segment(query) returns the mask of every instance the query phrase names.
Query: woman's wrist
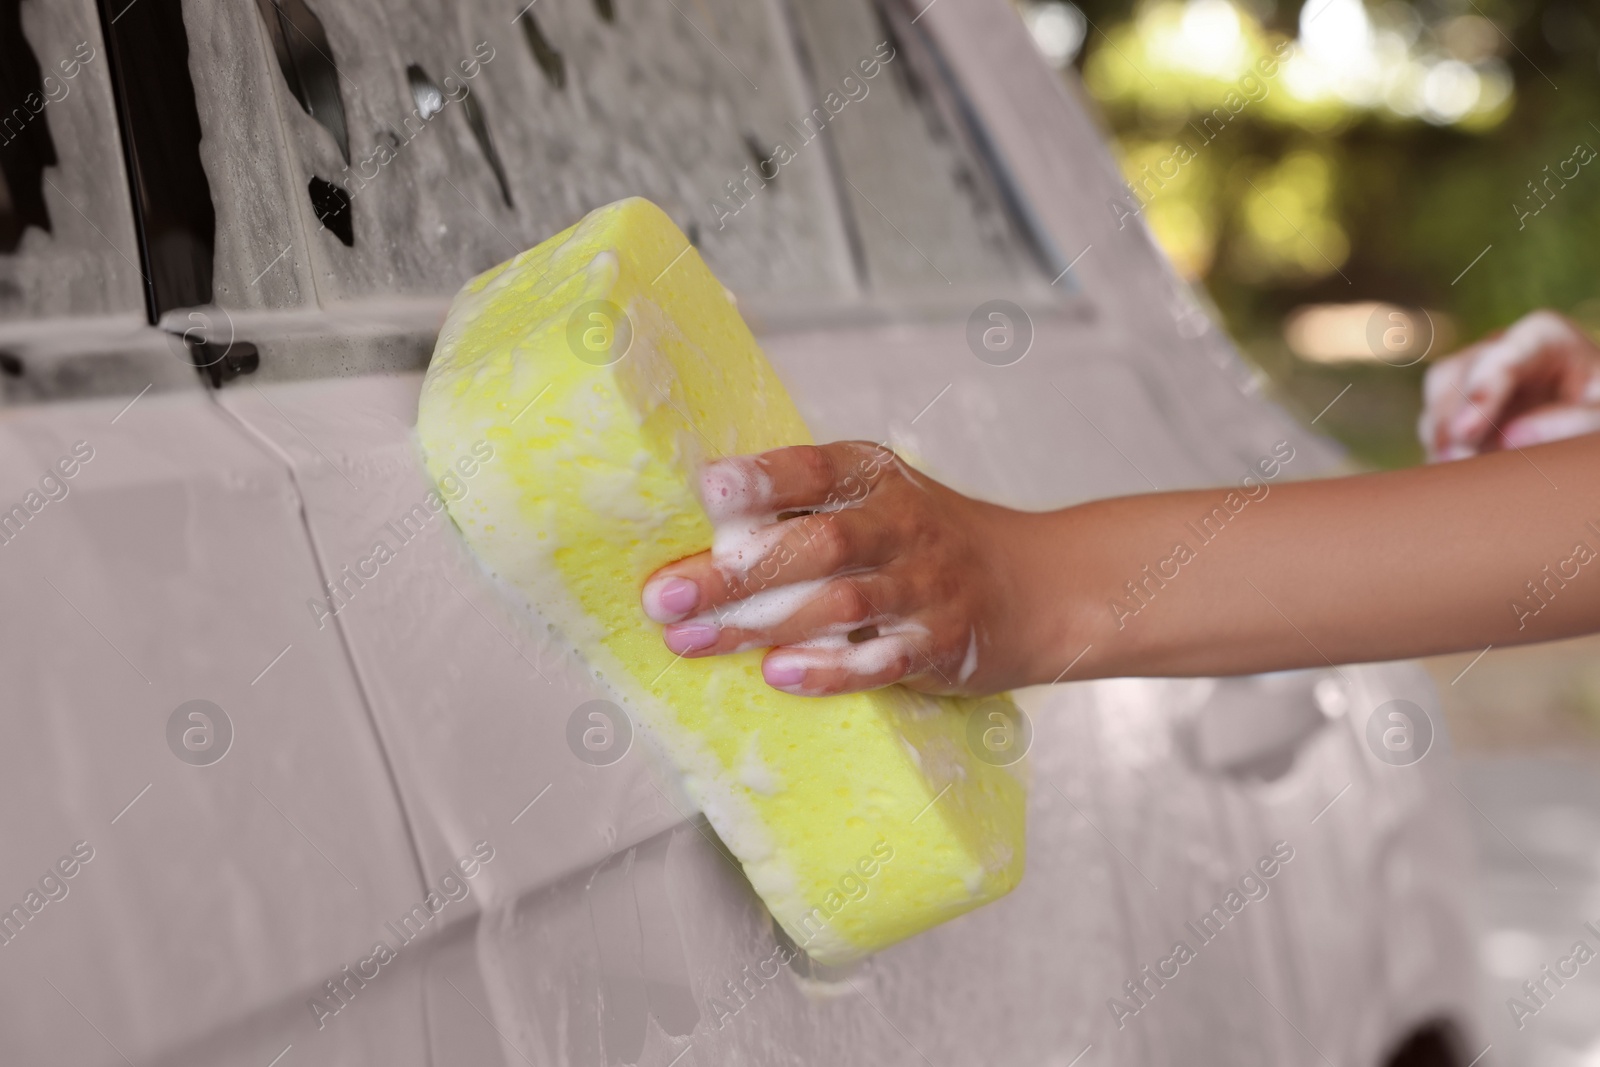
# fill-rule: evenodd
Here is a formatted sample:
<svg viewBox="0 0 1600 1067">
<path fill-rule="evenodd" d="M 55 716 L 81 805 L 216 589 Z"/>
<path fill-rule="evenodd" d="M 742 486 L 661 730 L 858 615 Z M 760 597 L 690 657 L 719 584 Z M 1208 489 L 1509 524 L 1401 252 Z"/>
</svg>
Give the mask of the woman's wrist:
<svg viewBox="0 0 1600 1067">
<path fill-rule="evenodd" d="M 1081 506 L 1048 512 L 1028 512 L 1005 509 L 999 520 L 1002 530 L 993 543 L 999 546 L 1006 594 L 999 600 L 1002 614 L 1001 639 L 1014 649 L 1016 686 L 1052 683 L 1072 668 L 1079 671 L 1088 658 L 1073 663 L 1094 640 L 1082 580 L 1087 548 L 1093 543 L 1083 530 L 1092 519 Z"/>
</svg>

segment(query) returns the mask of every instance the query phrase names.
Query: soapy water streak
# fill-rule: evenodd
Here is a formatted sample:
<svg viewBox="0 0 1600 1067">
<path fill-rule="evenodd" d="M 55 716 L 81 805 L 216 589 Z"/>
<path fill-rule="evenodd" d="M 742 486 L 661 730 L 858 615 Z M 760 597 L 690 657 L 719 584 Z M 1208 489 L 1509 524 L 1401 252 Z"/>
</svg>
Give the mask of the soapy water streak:
<svg viewBox="0 0 1600 1067">
<path fill-rule="evenodd" d="M 44 74 L 41 85 L 42 92 L 30 91 L 7 113 L 0 114 L 0 147 L 8 146 L 21 135 L 36 117 L 43 113 L 49 104 L 62 102 L 70 95 L 73 81 L 87 64 L 98 56 L 94 48 L 86 39 L 76 45 L 72 56 L 58 60 L 57 67 L 61 72 L 60 81 L 52 74 Z"/>
<path fill-rule="evenodd" d="M 466 82 L 473 80 L 496 55 L 495 49 L 485 40 L 474 46 L 472 56 L 459 62 L 456 66 L 465 82 L 452 74 L 447 75 L 437 93 L 425 92 L 420 95 L 415 106 L 401 121 L 404 136 L 387 126 L 379 136 L 377 145 L 372 152 L 352 165 L 346 165 L 343 170 L 346 191 L 352 199 L 376 179 L 388 165 L 398 158 L 399 150 L 407 146 L 431 125 L 432 120 L 444 111 L 448 104 L 465 102 L 471 91 Z M 326 229 L 325 222 L 319 229 Z"/>
<path fill-rule="evenodd" d="M 1222 934 L 1231 921 L 1241 915 L 1250 904 L 1264 901 L 1270 893 L 1270 883 L 1295 856 L 1295 849 L 1281 839 L 1233 884 L 1213 907 L 1197 919 L 1184 923 L 1184 930 L 1195 942 L 1194 948 L 1184 939 L 1175 940 L 1168 955 L 1140 968 L 1136 977 L 1123 982 L 1122 992 L 1126 997 L 1116 996 L 1107 998 L 1107 1007 L 1120 1030 L 1126 1028 L 1127 1020 L 1142 1013 L 1165 987 L 1180 976 L 1183 967 L 1198 957 L 1199 951 Z"/>
<path fill-rule="evenodd" d="M 829 91 L 820 103 L 797 123 L 791 119 L 787 124 L 794 132 L 798 146 L 803 148 L 822 136 L 829 121 L 838 117 L 850 103 L 864 101 L 870 93 L 869 83 L 897 55 L 893 45 L 887 39 L 876 45 L 872 54 L 862 59 L 842 78 L 837 91 Z M 725 182 L 726 192 L 721 199 L 711 199 L 707 202 L 718 230 L 724 229 L 728 221 L 754 201 L 758 193 L 777 180 L 780 170 L 798 157 L 798 151 L 782 139 L 774 143 L 770 155 L 758 159 L 754 173 L 747 163 L 736 176 Z"/>
<path fill-rule="evenodd" d="M 803 949 L 821 935 L 831 922 L 852 903 L 865 899 L 869 894 L 872 880 L 895 856 L 894 848 L 881 837 L 864 856 L 846 870 L 820 901 L 801 917 L 798 924 L 805 937 L 801 941 L 790 943 L 787 938 L 781 939 L 771 952 L 755 963 L 753 974 L 751 965 L 745 965 L 738 976 L 722 983 L 726 999 L 713 996 L 707 998 L 707 1009 L 719 1030 L 725 1029 L 732 1018 L 749 1005 L 767 984 L 777 979 L 783 967 L 800 957 Z"/>
<path fill-rule="evenodd" d="M 308 598 L 306 604 L 321 631 L 326 628 L 327 620 L 337 615 L 408 546 L 432 527 L 436 518 L 446 512 L 447 506 L 464 498 L 468 492 L 468 480 L 476 476 L 484 466 L 495 458 L 494 446 L 486 440 L 479 440 L 440 477 L 437 487 L 430 489 L 422 500 L 414 504 L 396 519 L 386 522 L 368 554 L 332 573 L 333 580 L 324 584 L 325 596 Z"/>
<path fill-rule="evenodd" d="M 374 941 L 372 952 L 328 979 L 306 1003 L 316 1022 L 318 1031 L 325 1029 L 328 1020 L 351 1006 L 358 993 L 379 977 L 384 967 L 393 962 L 408 944 L 440 928 L 429 924 L 450 904 L 465 900 L 471 893 L 470 881 L 496 856 L 495 849 L 486 839 L 474 843 L 471 851 L 446 868 L 436 885 L 429 886 L 426 896 L 396 920 L 385 922 L 383 939 Z M 388 943 L 392 934 L 394 945 Z"/>
</svg>

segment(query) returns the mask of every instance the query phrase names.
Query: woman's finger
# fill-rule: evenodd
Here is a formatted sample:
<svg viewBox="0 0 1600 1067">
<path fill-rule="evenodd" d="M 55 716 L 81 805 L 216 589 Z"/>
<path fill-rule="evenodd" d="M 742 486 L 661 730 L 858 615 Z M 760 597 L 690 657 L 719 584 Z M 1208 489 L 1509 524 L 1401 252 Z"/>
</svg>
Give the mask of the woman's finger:
<svg viewBox="0 0 1600 1067">
<path fill-rule="evenodd" d="M 763 677 L 769 685 L 782 691 L 801 696 L 826 696 L 876 688 L 902 681 L 915 672 L 921 659 L 916 643 L 927 634 L 914 627 L 905 631 L 885 634 L 860 642 L 815 642 L 800 646 L 787 646 L 774 649 L 763 661 Z"/>
<path fill-rule="evenodd" d="M 765 517 L 789 511 L 830 509 L 858 503 L 894 458 L 889 450 L 863 441 L 785 447 L 754 456 L 732 457 L 707 464 L 701 475 L 701 497 L 708 515 L 716 523 L 739 517 Z"/>
<path fill-rule="evenodd" d="M 1492 438 L 1496 426 L 1516 413 L 1510 409 L 1513 402 L 1537 406 L 1558 400 L 1564 368 L 1572 361 L 1586 358 L 1587 339 L 1567 320 L 1551 311 L 1537 311 L 1523 317 L 1499 335 L 1483 343 L 1458 388 L 1465 400 L 1448 423 L 1447 431 L 1452 444 L 1481 445 Z"/>
<path fill-rule="evenodd" d="M 782 588 L 884 564 L 892 558 L 896 542 L 881 516 L 863 510 L 849 510 L 804 515 L 762 527 L 742 544 L 730 545 L 726 539 L 720 547 L 662 568 L 644 586 L 643 601 L 646 614 L 656 622 L 671 623 L 742 600 L 778 593 Z"/>
<path fill-rule="evenodd" d="M 729 594 L 726 589 L 730 582 L 712 563 L 710 551 L 705 551 L 678 561 L 658 571 L 647 580 L 641 595 L 642 605 L 647 617 L 656 622 L 669 623 L 689 617 L 701 609 L 703 602 L 710 602 L 712 593 L 725 599 Z"/>
<path fill-rule="evenodd" d="M 1456 444 L 1449 434 L 1450 423 L 1464 402 L 1464 393 L 1460 390 L 1479 347 L 1475 345 L 1429 367 L 1423 379 L 1423 410 L 1419 418 L 1418 435 L 1430 458 L 1436 460 L 1443 458 Z"/>
<path fill-rule="evenodd" d="M 1559 406 L 1544 408 L 1519 417 L 1501 427 L 1500 444 L 1507 448 L 1519 449 L 1600 431 L 1600 408 L 1580 406 Z"/>
<path fill-rule="evenodd" d="M 860 574 L 812 580 L 779 587 L 666 627 L 663 637 L 669 649 L 684 656 L 708 656 L 819 639 L 845 644 L 870 639 L 880 626 L 886 626 L 900 606 L 893 583 L 879 574 Z"/>
</svg>

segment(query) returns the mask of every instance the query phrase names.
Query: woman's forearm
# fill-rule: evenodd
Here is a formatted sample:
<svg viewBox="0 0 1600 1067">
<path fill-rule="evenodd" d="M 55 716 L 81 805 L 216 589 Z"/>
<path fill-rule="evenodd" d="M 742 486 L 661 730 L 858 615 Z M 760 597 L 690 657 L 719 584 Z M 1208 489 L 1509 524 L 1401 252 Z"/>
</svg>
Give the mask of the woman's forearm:
<svg viewBox="0 0 1600 1067">
<path fill-rule="evenodd" d="M 1104 500 L 1049 513 L 1023 513 L 968 498 L 913 470 L 884 448 L 860 441 L 798 447 L 717 461 L 702 472 L 702 500 L 719 529 L 717 549 L 667 565 L 643 589 L 644 606 L 673 652 L 693 658 L 768 647 L 763 673 L 773 687 L 812 697 L 900 682 L 934 692 L 988 693 L 1027 684 L 1105 676 L 1237 674 L 1424 655 L 1557 638 L 1600 630 L 1600 434 L 1423 468 L 1278 485 L 1267 474 L 1244 485 Z"/>
<path fill-rule="evenodd" d="M 1600 436 L 1583 438 L 1430 467 L 1352 477 L 1254 487 L 1252 495 L 1239 487 L 1116 498 L 1018 520 L 1007 540 L 1015 586 L 1034 617 L 1043 620 L 1030 680 L 1046 683 L 1075 661 L 1067 677 L 1233 674 L 1408 657 L 1557 638 L 1600 630 Z"/>
</svg>

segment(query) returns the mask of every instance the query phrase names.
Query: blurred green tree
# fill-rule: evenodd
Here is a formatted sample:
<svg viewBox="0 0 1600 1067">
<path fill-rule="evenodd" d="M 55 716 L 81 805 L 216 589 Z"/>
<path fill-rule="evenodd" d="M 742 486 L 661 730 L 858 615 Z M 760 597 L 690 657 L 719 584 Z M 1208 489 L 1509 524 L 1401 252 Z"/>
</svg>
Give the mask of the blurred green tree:
<svg viewBox="0 0 1600 1067">
<path fill-rule="evenodd" d="M 1443 312 L 1439 346 L 1497 329 L 1536 307 L 1553 307 L 1600 331 L 1600 8 L 1574 0 L 1308 0 L 1303 4 L 1270 0 L 1025 0 L 1024 15 L 1046 55 L 1074 65 L 1108 121 L 1130 191 L 1126 210 L 1144 220 L 1181 272 L 1205 289 L 1239 343 L 1267 376 L 1280 399 L 1310 419 L 1348 383 L 1353 388 L 1317 424 L 1344 440 L 1358 459 L 1382 467 L 1418 460 L 1413 430 L 1423 366 L 1396 368 L 1380 362 L 1315 362 L 1296 356 L 1285 339 L 1284 324 L 1302 306 L 1379 301 Z"/>
</svg>

